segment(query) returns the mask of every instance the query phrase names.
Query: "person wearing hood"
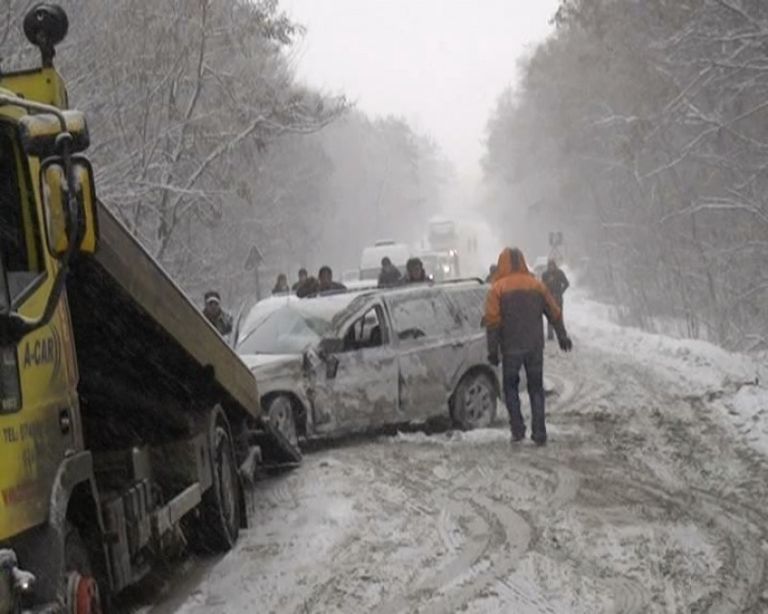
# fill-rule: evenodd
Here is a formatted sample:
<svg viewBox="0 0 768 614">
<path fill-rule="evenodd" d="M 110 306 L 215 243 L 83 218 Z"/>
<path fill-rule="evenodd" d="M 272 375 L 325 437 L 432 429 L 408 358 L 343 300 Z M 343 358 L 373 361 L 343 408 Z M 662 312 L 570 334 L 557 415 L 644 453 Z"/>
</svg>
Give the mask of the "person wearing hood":
<svg viewBox="0 0 768 614">
<path fill-rule="evenodd" d="M 545 419 L 545 400 L 543 384 L 543 363 L 544 341 L 542 314 L 553 325 L 561 349 L 566 352 L 572 350 L 572 343 L 566 331 L 559 307 L 549 291 L 529 270 L 523 254 L 519 249 L 505 248 L 499 256 L 496 274 L 487 296 L 484 322 L 487 330 L 488 360 L 492 365 L 498 366 L 501 355 L 505 399 L 509 414 L 513 443 L 525 438 L 526 426 L 520 409 L 519 386 L 521 368 L 525 368 L 532 415 L 532 430 L 531 437 L 536 444 L 545 445 L 547 438 Z"/>
<path fill-rule="evenodd" d="M 204 295 L 204 304 L 203 314 L 219 332 L 223 336 L 227 335 L 232 331 L 233 325 L 233 321 L 232 316 L 221 308 L 221 298 L 219 292 L 214 290 L 209 290 Z"/>
</svg>

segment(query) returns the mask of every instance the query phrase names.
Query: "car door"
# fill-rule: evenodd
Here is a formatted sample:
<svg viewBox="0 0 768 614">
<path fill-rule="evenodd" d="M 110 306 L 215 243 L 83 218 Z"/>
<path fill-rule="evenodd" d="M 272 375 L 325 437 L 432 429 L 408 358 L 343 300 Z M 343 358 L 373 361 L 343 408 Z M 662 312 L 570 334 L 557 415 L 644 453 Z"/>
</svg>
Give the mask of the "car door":
<svg viewBox="0 0 768 614">
<path fill-rule="evenodd" d="M 316 369 L 315 398 L 315 430 L 321 433 L 341 433 L 365 430 L 398 421 L 398 368 L 396 351 L 391 342 L 391 335 L 381 302 L 370 303 L 342 326 L 338 352 L 323 357 L 323 368 Z"/>
<path fill-rule="evenodd" d="M 462 358 L 459 345 L 461 326 L 449 309 L 442 291 L 438 288 L 424 288 L 417 290 L 410 290 L 388 296 L 387 304 L 397 342 L 401 411 L 407 419 L 418 419 L 441 414 L 447 411 L 447 400 L 451 390 L 451 382 Z"/>
<path fill-rule="evenodd" d="M 462 359 L 453 378 L 454 386 L 458 383 L 458 379 L 471 367 L 479 364 L 487 365 L 487 348 L 486 333 L 482 324 L 484 315 L 484 308 L 487 291 L 485 287 L 481 285 L 465 287 L 457 286 L 444 289 L 448 307 L 455 321 L 462 324 L 453 336 L 452 347 L 460 354 Z"/>
</svg>

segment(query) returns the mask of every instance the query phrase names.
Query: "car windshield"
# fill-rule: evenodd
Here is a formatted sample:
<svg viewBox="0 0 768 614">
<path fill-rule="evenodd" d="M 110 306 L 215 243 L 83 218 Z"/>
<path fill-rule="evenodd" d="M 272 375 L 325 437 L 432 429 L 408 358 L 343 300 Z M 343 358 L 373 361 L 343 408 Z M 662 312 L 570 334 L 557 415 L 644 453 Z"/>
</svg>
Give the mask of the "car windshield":
<svg viewBox="0 0 768 614">
<path fill-rule="evenodd" d="M 310 313 L 299 308 L 294 304 L 286 304 L 264 314 L 249 322 L 249 326 L 237 348 L 238 354 L 298 354 L 303 352 L 307 347 L 316 343 L 331 330 L 330 317 L 326 318 L 317 313 Z"/>
</svg>

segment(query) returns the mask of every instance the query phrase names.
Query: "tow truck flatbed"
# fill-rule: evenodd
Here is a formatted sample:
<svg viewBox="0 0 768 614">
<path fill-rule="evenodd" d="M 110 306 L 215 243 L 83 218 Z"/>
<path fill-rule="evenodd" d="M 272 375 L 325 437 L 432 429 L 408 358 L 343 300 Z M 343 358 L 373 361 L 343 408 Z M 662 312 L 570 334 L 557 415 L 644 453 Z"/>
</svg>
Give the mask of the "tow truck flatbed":
<svg viewBox="0 0 768 614">
<path fill-rule="evenodd" d="M 256 380 L 249 369 L 186 295 L 148 252 L 103 203 L 98 204 L 100 243 L 95 257 L 73 261 L 67 286 L 81 375 L 80 387 L 83 397 L 109 395 L 113 399 L 116 389 L 126 401 L 126 409 L 135 412 L 137 407 L 153 412 L 159 426 L 173 426 L 165 410 L 176 410 L 176 416 L 210 396 L 211 388 L 217 391 L 216 397 L 225 399 L 224 408 L 234 416 L 243 411 L 258 422 L 261 432 L 261 447 L 264 460 L 271 464 L 299 463 L 301 452 L 263 417 Z"/>
</svg>

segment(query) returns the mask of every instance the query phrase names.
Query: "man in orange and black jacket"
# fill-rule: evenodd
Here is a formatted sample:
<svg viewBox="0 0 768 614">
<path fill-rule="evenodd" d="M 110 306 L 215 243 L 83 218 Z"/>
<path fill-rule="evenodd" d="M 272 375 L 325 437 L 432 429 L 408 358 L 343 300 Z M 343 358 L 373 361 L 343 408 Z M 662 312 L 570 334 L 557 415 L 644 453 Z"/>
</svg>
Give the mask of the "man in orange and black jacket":
<svg viewBox="0 0 768 614">
<path fill-rule="evenodd" d="M 497 268 L 486 302 L 485 322 L 487 327 L 488 361 L 495 366 L 499 364 L 499 349 L 503 360 L 503 385 L 506 403 L 509 414 L 513 442 L 522 440 L 525 436 L 525 424 L 520 409 L 520 402 L 518 390 L 520 368 L 525 367 L 532 415 L 532 440 L 539 445 L 545 445 L 547 438 L 545 419 L 545 401 L 543 385 L 543 360 L 544 340 L 542 314 L 553 324 L 561 350 L 569 352 L 573 344 L 567 334 L 558 305 L 546 287 L 529 272 L 524 256 L 519 249 L 505 248 L 499 256 Z"/>
</svg>

